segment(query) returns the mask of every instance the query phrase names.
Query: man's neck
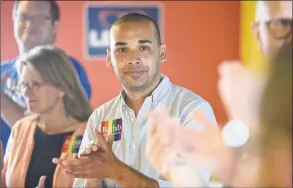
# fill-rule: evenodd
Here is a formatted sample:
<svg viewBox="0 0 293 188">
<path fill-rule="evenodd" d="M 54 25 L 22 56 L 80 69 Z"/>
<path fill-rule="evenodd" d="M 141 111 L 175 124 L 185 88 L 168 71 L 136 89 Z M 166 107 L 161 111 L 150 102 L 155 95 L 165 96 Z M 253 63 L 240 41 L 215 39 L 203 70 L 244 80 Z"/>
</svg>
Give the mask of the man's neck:
<svg viewBox="0 0 293 188">
<path fill-rule="evenodd" d="M 157 88 L 161 81 L 161 77 L 159 77 L 158 82 L 157 80 L 153 86 L 147 90 L 138 92 L 133 92 L 128 90 L 124 88 L 124 90 L 126 94 L 125 103 L 126 101 L 127 106 L 133 110 L 134 110 L 135 114 L 136 117 L 138 113 L 146 98 L 151 95 L 153 91 Z"/>
<path fill-rule="evenodd" d="M 22 55 L 28 52 L 30 49 L 22 47 L 19 47 L 19 55 Z"/>
<path fill-rule="evenodd" d="M 129 92 L 126 94 L 126 98 L 125 101 L 128 107 L 134 110 L 135 114 L 136 117 L 138 113 L 145 100 L 146 97 L 150 95 L 143 95 Z"/>
</svg>

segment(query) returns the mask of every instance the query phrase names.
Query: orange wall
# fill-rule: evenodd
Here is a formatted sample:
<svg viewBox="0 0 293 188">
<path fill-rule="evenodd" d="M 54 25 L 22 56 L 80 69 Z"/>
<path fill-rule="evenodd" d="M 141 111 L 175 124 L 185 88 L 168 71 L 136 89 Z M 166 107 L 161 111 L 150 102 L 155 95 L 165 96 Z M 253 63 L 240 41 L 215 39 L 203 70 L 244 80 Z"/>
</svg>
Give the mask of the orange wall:
<svg viewBox="0 0 293 188">
<path fill-rule="evenodd" d="M 177 84 L 185 87 L 200 95 L 210 102 L 214 109 L 219 123 L 226 121 L 226 116 L 219 98 L 216 85 L 218 77 L 217 70 L 217 66 L 222 60 L 231 59 L 239 59 L 239 42 L 240 2 L 225 1 L 219 2 L 214 1 L 174 2 L 162 2 L 164 9 L 164 39 L 167 45 L 168 61 L 162 65 L 163 73 L 167 74 L 172 81 Z M 82 62 L 86 70 L 93 89 L 93 97 L 91 103 L 95 107 L 114 97 L 120 91 L 121 87 L 112 70 L 107 68 L 104 62 L 88 61 L 84 59 L 82 50 L 83 44 L 83 6 L 84 2 L 79 1 L 73 2 L 60 1 L 59 4 L 61 8 L 61 21 L 56 44 L 61 47 Z M 16 45 L 13 36 L 13 32 L 11 16 L 13 2 L 9 1 L 1 1 L 1 61 L 12 58 L 18 54 Z M 73 46 L 73 41 L 78 44 Z"/>
</svg>

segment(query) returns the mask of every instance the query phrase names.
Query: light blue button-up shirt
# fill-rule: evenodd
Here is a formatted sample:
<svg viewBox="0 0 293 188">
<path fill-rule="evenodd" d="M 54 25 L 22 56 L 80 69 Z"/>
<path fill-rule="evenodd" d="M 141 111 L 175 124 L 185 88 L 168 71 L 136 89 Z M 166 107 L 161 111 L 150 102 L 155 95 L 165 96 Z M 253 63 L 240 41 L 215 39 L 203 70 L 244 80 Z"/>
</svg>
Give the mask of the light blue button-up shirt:
<svg viewBox="0 0 293 188">
<path fill-rule="evenodd" d="M 177 117 L 181 124 L 187 128 L 196 130 L 201 127 L 192 120 L 190 112 L 195 109 L 199 109 L 208 119 L 216 124 L 216 120 L 212 108 L 209 103 L 199 96 L 192 92 L 180 86 L 173 85 L 166 76 L 162 75 L 161 81 L 157 88 L 153 91 L 151 95 L 146 98 L 136 117 L 134 111 L 127 106 L 125 102 L 125 92 L 122 90 L 121 94 L 99 107 L 94 111 L 89 119 L 88 124 L 83 139 L 81 147 L 82 148 L 89 144 L 94 138 L 94 128 L 97 128 L 101 132 L 105 131 L 105 121 L 115 125 L 116 134 L 119 134 L 113 144 L 112 149 L 117 158 L 129 166 L 149 177 L 155 179 L 159 182 L 160 187 L 172 187 L 171 182 L 166 181 L 151 165 L 146 158 L 146 149 L 147 131 L 149 127 L 148 114 L 152 110 L 158 105 L 164 105 L 167 109 L 170 116 Z M 211 171 L 207 169 L 199 169 L 200 175 L 204 183 L 208 185 L 209 180 L 211 175 Z M 73 187 L 82 187 L 86 184 L 86 179 L 76 179 Z M 122 187 L 107 179 L 105 182 L 108 187 Z"/>
</svg>

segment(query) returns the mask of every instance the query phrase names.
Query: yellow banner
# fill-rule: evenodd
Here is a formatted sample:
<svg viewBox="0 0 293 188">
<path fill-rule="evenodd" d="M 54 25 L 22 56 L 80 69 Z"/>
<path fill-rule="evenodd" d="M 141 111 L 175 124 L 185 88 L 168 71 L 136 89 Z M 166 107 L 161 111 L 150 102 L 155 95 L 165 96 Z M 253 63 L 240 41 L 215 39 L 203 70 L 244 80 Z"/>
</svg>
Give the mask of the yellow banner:
<svg viewBox="0 0 293 188">
<path fill-rule="evenodd" d="M 262 55 L 260 45 L 254 35 L 252 27 L 252 23 L 254 22 L 255 17 L 256 5 L 256 1 L 241 1 L 241 18 L 240 23 L 241 21 L 240 34 L 240 55 L 242 62 L 250 68 L 254 70 L 261 71 L 265 70 L 266 64 Z"/>
</svg>

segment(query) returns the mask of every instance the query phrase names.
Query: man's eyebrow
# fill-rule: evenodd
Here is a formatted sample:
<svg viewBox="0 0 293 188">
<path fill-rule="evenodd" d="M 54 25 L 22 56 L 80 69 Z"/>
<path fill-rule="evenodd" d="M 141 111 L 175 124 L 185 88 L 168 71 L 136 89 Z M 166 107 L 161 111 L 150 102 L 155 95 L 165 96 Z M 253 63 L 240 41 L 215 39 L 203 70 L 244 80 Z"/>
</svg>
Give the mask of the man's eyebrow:
<svg viewBox="0 0 293 188">
<path fill-rule="evenodd" d="M 124 46 L 128 44 L 125 42 L 117 42 L 116 41 L 115 46 Z"/>
<path fill-rule="evenodd" d="M 140 40 L 137 42 L 141 44 L 148 43 L 152 43 L 150 40 L 146 39 L 142 40 Z"/>
</svg>

